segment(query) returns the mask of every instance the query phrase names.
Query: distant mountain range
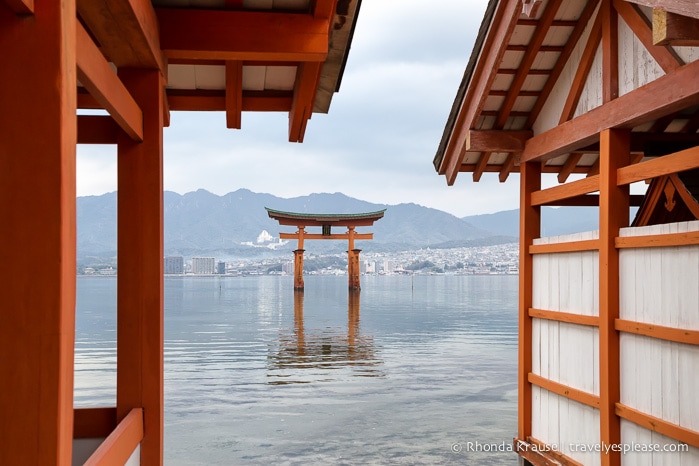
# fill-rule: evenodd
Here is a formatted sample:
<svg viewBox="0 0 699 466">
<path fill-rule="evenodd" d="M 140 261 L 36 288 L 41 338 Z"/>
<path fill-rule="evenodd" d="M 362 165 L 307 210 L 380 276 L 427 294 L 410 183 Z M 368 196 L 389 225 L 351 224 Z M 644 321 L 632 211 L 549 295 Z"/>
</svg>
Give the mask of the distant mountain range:
<svg viewBox="0 0 699 466">
<path fill-rule="evenodd" d="M 369 229 L 358 227 L 358 232 L 369 231 L 374 232 L 374 241 L 357 241 L 358 247 L 367 251 L 394 251 L 425 247 L 451 247 L 484 244 L 495 244 L 514 241 L 512 237 L 504 237 L 476 227 L 457 217 L 442 211 L 413 204 L 384 205 L 358 200 L 339 193 L 324 193 L 286 199 L 263 193 L 255 193 L 244 188 L 221 196 L 200 190 L 182 195 L 166 191 L 164 195 L 165 255 L 201 256 L 206 255 L 221 258 L 245 257 L 286 254 L 296 248 L 295 241 L 279 244 L 279 231 L 294 232 L 294 227 L 282 227 L 268 216 L 265 207 L 283 211 L 321 213 L 348 213 L 367 212 L 387 209 L 385 216 Z M 78 259 L 112 258 L 116 251 L 116 209 L 117 197 L 115 192 L 97 196 L 87 196 L 77 198 L 78 222 Z M 316 241 L 305 244 L 309 253 L 332 253 L 345 251 L 348 245 L 342 241 Z"/>
<path fill-rule="evenodd" d="M 287 254 L 297 247 L 295 242 L 279 242 L 279 231 L 293 232 L 294 227 L 282 227 L 268 216 L 264 207 L 285 211 L 312 213 L 347 213 L 368 212 L 387 209 L 384 217 L 370 229 L 358 227 L 358 231 L 373 231 L 374 241 L 357 241 L 358 247 L 367 251 L 386 252 L 430 247 L 441 248 L 496 244 L 516 241 L 518 234 L 518 210 L 513 210 L 461 218 L 439 210 L 410 203 L 394 205 L 376 204 L 352 198 L 340 193 L 315 194 L 287 199 L 263 193 L 255 193 L 244 188 L 221 196 L 200 190 L 182 195 L 168 191 L 164 193 L 165 255 L 202 256 L 213 256 L 218 258 L 257 257 Z M 116 253 L 116 193 L 77 198 L 78 224 L 78 260 L 83 262 L 99 258 L 112 259 Z M 542 213 L 542 235 L 555 235 L 598 228 L 596 208 L 543 208 Z M 348 247 L 344 241 L 315 241 L 305 246 L 309 253 L 341 253 Z"/>
</svg>

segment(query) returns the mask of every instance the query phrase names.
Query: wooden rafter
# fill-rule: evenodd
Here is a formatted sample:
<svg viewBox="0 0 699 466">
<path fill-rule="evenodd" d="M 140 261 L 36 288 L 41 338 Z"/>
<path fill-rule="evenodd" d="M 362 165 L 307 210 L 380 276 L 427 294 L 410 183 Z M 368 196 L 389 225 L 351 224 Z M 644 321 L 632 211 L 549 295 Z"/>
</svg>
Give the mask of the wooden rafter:
<svg viewBox="0 0 699 466">
<path fill-rule="evenodd" d="M 603 104 L 609 102 L 617 98 L 619 94 L 619 75 L 618 68 L 619 64 L 618 49 L 618 16 L 617 12 L 612 5 L 612 0 L 602 0 L 600 8 L 600 12 L 602 19 L 602 97 Z"/>
<path fill-rule="evenodd" d="M 298 67 L 291 110 L 289 114 L 289 142 L 303 142 L 307 122 L 311 117 L 316 90 L 320 78 L 321 64 L 316 62 L 303 63 Z"/>
<path fill-rule="evenodd" d="M 483 50 L 488 51 L 495 50 L 495 53 L 486 53 L 482 55 L 484 59 L 478 61 L 472 75 L 473 77 L 469 90 L 464 97 L 441 163 L 439 168 L 439 172 L 446 175 L 448 185 L 453 185 L 461 164 L 464 144 L 468 131 L 474 127 L 474 123 L 484 106 L 487 92 L 496 76 L 498 67 L 505 52 L 505 48 L 498 45 L 508 42 L 513 32 L 517 19 L 521 13 L 518 2 L 500 2 L 494 16 L 492 25 L 483 45 Z"/>
<path fill-rule="evenodd" d="M 499 172 L 499 181 L 504 183 L 508 179 L 509 175 L 513 170 L 515 166 L 515 156 L 513 153 L 509 153 Z"/>
<path fill-rule="evenodd" d="M 159 69 L 163 75 L 167 76 L 167 65 L 160 48 L 158 33 L 158 23 L 152 4 L 150 0 L 106 0 L 102 1 L 86 0 L 76 0 L 77 11 L 91 33 L 99 43 L 102 51 L 106 57 L 118 67 L 131 67 L 155 69 Z"/>
<path fill-rule="evenodd" d="M 580 60 L 563 109 L 559 120 L 559 124 L 569 120 L 573 117 L 583 91 L 586 80 L 593 63 L 598 47 L 602 38 L 602 15 L 598 13 L 594 22 Z"/>
<path fill-rule="evenodd" d="M 5 0 L 5 2 L 10 9 L 19 15 L 26 15 L 33 14 L 34 10 L 34 0 Z"/>
<path fill-rule="evenodd" d="M 530 128 L 536 120 L 545 103 L 553 89 L 558 79 L 584 31 L 587 24 L 595 11 L 597 5 L 597 1 L 589 1 L 582 12 L 578 21 L 574 22 L 574 28 L 565 46 L 563 51 L 559 57 L 537 100 L 527 118 L 525 127 Z"/>
<path fill-rule="evenodd" d="M 653 9 L 652 22 L 653 44 L 656 45 L 691 46 L 699 46 L 699 19 L 685 16 L 657 9 Z"/>
<path fill-rule="evenodd" d="M 643 5 L 651 8 L 663 10 L 681 15 L 699 19 L 699 9 L 697 9 L 697 5 L 695 0 L 628 0 L 631 2 L 639 5 Z"/>
<path fill-rule="evenodd" d="M 684 126 L 680 131 L 680 133 L 687 134 L 696 133 L 699 128 L 699 110 L 692 115 Z"/>
<path fill-rule="evenodd" d="M 331 20 L 335 12 L 337 0 L 316 0 L 313 9 L 313 15 L 315 18 L 326 19 Z"/>
<path fill-rule="evenodd" d="M 485 152 L 481 154 L 481 155 L 477 163 L 472 175 L 473 181 L 476 182 L 480 181 L 480 179 L 486 168 L 492 152 Z"/>
<path fill-rule="evenodd" d="M 167 58 L 195 60 L 207 59 L 230 60 L 251 60 L 321 62 L 327 58 L 329 37 L 329 23 L 327 19 L 317 19 L 305 14 L 185 9 L 173 9 L 157 8 L 156 12 L 160 28 L 160 38 L 161 46 Z"/>
<path fill-rule="evenodd" d="M 83 27 L 77 22 L 76 49 L 76 58 L 78 79 L 103 108 L 107 110 L 118 125 L 134 140 L 143 141 L 143 118 L 141 110 L 133 98 L 117 76 Z"/>
<path fill-rule="evenodd" d="M 661 77 L 587 113 L 531 138 L 526 142 L 521 161 L 539 160 L 544 161 L 596 142 L 600 132 L 607 128 L 629 128 L 652 121 L 663 115 L 675 112 L 699 103 L 699 80 L 695 79 L 699 72 L 699 61 L 695 61 L 679 68 L 673 73 Z"/>
<path fill-rule="evenodd" d="M 495 123 L 495 128 L 499 129 L 504 127 L 514 106 L 519 93 L 527 77 L 533 71 L 531 68 L 559 8 L 562 0 L 550 0 L 547 5 L 539 21 L 539 23 L 529 43 L 526 51 L 515 73 L 515 76 L 504 101 L 500 109 L 500 113 Z M 546 70 L 546 75 L 550 75 L 550 70 Z"/>
<path fill-rule="evenodd" d="M 684 64 L 677 54 L 671 48 L 657 45 L 653 45 L 653 35 L 650 24 L 645 16 L 639 11 L 637 7 L 623 0 L 613 0 L 614 6 L 619 14 L 647 50 L 666 73 L 670 72 Z"/>
<path fill-rule="evenodd" d="M 577 165 L 582 157 L 582 153 L 578 153 L 574 154 L 571 154 L 566 160 L 559 173 L 557 178 L 559 183 L 564 183 Z"/>
<path fill-rule="evenodd" d="M 241 124 L 243 90 L 242 86 L 243 76 L 243 66 L 241 61 L 227 61 L 225 69 L 225 77 L 226 81 L 225 100 L 227 128 L 241 129 Z"/>
</svg>

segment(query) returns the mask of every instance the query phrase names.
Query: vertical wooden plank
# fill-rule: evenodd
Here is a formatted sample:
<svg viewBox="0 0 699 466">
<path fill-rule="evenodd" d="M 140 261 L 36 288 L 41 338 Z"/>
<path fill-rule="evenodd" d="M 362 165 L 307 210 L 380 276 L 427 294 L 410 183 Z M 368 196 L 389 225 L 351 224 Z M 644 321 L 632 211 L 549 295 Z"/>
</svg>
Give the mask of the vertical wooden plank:
<svg viewBox="0 0 699 466">
<path fill-rule="evenodd" d="M 528 309 L 532 307 L 533 275 L 533 263 L 532 256 L 528 250 L 534 239 L 540 237 L 540 207 L 531 205 L 531 194 L 541 189 L 541 163 L 523 163 L 520 169 L 520 241 L 519 306 L 519 339 L 518 362 L 518 401 L 519 405 L 518 420 L 518 438 L 525 439 L 531 435 L 532 423 L 532 388 L 527 378 L 532 369 L 532 320 L 528 314 Z"/>
<path fill-rule="evenodd" d="M 39 465 L 70 464 L 72 451 L 76 243 L 76 82 L 75 39 L 76 17 L 74 1 L 35 0 L 33 16 L 19 17 L 4 5 L 0 7 L 0 56 L 2 60 L 0 76 L 0 216 L 2 224 L 0 228 L 0 280 L 2 284 L 2 320 L 0 331 L 0 465 L 34 464 Z"/>
<path fill-rule="evenodd" d="M 117 416 L 120 420 L 133 408 L 144 408 L 144 438 L 141 445 L 141 464 L 156 465 L 163 463 L 163 149 L 162 89 L 165 83 L 159 72 L 150 70 L 121 69 L 118 74 L 142 109 L 144 120 L 144 141 L 137 144 L 121 133 L 118 142 L 118 256 L 119 270 L 117 296 Z"/>
<path fill-rule="evenodd" d="M 609 129 L 600 133 L 600 213 L 599 292 L 600 296 L 599 307 L 600 323 L 599 330 L 600 352 L 600 441 L 608 445 L 620 443 L 620 422 L 615 413 L 615 404 L 620 399 L 619 334 L 614 328 L 614 320 L 619 316 L 619 258 L 618 251 L 615 247 L 615 238 L 619 235 L 620 228 L 628 226 L 629 218 L 629 186 L 617 187 L 617 169 L 628 164 L 630 159 L 630 134 L 628 130 Z M 620 465 L 620 452 L 601 453 L 601 464 L 605 466 Z"/>
</svg>

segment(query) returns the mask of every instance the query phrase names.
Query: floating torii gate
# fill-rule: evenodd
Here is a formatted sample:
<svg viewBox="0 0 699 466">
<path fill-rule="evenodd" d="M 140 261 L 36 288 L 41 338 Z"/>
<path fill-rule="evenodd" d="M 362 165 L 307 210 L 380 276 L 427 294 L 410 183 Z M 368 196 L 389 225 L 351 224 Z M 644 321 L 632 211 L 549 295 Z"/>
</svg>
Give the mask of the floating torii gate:
<svg viewBox="0 0 699 466">
<path fill-rule="evenodd" d="M 270 218 L 277 220 L 280 225 L 296 226 L 298 230 L 294 233 L 280 233 L 280 239 L 296 239 L 298 243 L 297 248 L 294 252 L 294 290 L 304 290 L 303 266 L 304 240 L 340 240 L 344 239 L 348 240 L 348 272 L 349 290 L 360 290 L 360 269 L 359 254 L 361 250 L 355 248 L 354 240 L 368 240 L 373 239 L 373 233 L 356 233 L 355 226 L 372 226 L 374 222 L 383 217 L 385 209 L 373 212 L 350 214 L 321 214 L 299 213 L 278 211 L 265 207 Z M 347 227 L 347 232 L 338 234 L 330 232 L 333 226 L 338 227 Z M 322 233 L 308 233 L 304 230 L 308 227 L 322 227 Z"/>
</svg>

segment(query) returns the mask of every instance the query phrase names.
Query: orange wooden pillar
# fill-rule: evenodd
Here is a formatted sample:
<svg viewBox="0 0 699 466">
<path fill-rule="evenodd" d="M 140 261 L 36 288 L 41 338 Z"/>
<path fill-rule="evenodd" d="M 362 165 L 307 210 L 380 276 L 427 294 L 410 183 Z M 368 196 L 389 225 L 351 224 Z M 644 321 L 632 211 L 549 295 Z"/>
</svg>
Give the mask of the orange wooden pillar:
<svg viewBox="0 0 699 466">
<path fill-rule="evenodd" d="M 0 278 L 2 288 L 0 339 L 0 465 L 62 465 L 71 463 L 73 426 L 73 378 L 76 270 L 76 69 L 75 46 L 76 14 L 74 1 L 34 0 L 32 16 L 16 16 L 4 2 L 0 2 L 0 221 Z"/>
<path fill-rule="evenodd" d="M 617 169 L 630 163 L 630 133 L 626 130 L 609 129 L 602 132 L 600 136 L 600 213 L 599 286 L 599 320 L 600 394 L 600 442 L 606 445 L 620 444 L 621 440 L 619 417 L 615 414 L 615 404 L 620 401 L 620 378 L 619 333 L 615 329 L 615 321 L 619 314 L 619 252 L 615 245 L 615 239 L 619 233 L 619 229 L 629 225 L 629 186 L 617 186 Z M 612 450 L 609 454 L 601 453 L 601 465 L 618 466 L 621 462 L 620 452 Z"/>
<path fill-rule="evenodd" d="M 532 307 L 533 285 L 533 257 L 529 252 L 529 246 L 533 244 L 533 239 L 540 237 L 540 206 L 532 206 L 532 193 L 541 189 L 541 162 L 529 162 L 520 165 L 520 224 L 519 281 L 519 311 L 518 390 L 518 438 L 524 440 L 531 436 L 532 420 L 532 389 L 528 377 L 532 369 L 532 319 L 527 311 Z"/>
<path fill-rule="evenodd" d="M 164 81 L 159 71 L 151 70 L 121 69 L 119 76 L 143 112 L 143 142 L 134 142 L 123 132 L 118 139 L 118 220 L 117 363 L 117 416 L 120 421 L 132 408 L 144 408 L 144 436 L 141 446 L 141 465 L 160 465 L 163 461 L 163 167 L 163 121 L 162 114 Z"/>
<path fill-rule="evenodd" d="M 354 244 L 355 234 L 355 226 L 349 226 L 347 234 L 348 238 L 348 284 L 349 290 L 353 290 L 357 291 L 360 290 L 360 274 L 359 257 L 360 249 L 356 249 Z"/>
<path fill-rule="evenodd" d="M 294 291 L 303 291 L 304 289 L 303 267 L 304 253 L 304 249 L 297 249 L 293 251 L 294 253 Z"/>
</svg>

